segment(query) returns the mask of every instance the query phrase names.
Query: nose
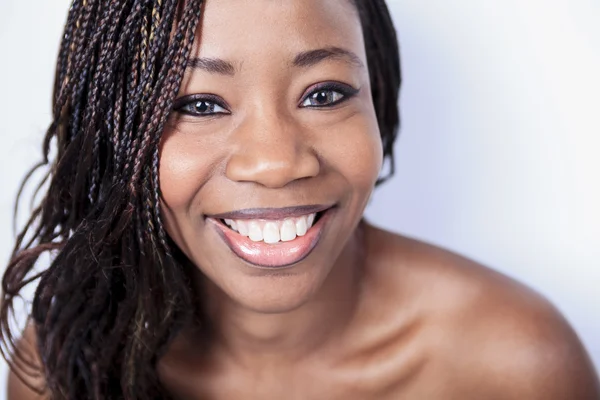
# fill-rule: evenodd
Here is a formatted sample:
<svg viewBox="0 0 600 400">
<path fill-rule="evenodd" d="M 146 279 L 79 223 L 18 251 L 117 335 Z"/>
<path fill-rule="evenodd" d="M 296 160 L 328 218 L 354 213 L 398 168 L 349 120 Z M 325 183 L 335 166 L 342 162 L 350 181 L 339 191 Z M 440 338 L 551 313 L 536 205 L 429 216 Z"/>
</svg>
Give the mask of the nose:
<svg viewBox="0 0 600 400">
<path fill-rule="evenodd" d="M 319 158 L 303 133 L 301 127 L 290 118 L 286 118 L 275 114 L 258 116 L 243 122 L 232 136 L 233 140 L 232 152 L 227 163 L 226 174 L 229 179 L 240 182 L 253 182 L 269 188 L 279 188 L 299 179 L 314 177 L 318 175 L 320 170 Z"/>
</svg>

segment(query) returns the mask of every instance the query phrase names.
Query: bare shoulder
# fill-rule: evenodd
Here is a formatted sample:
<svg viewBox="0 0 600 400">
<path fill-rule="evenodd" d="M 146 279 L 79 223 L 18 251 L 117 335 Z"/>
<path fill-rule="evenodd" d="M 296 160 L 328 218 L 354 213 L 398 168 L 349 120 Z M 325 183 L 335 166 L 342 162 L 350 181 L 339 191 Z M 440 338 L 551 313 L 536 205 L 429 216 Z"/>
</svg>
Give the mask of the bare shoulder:
<svg viewBox="0 0 600 400">
<path fill-rule="evenodd" d="M 427 349 L 430 369 L 438 382 L 448 381 L 448 387 L 457 393 L 468 393 L 475 398 L 529 399 L 534 400 L 600 399 L 600 387 L 594 367 L 576 334 L 557 310 L 543 297 L 525 286 L 501 274 L 458 255 L 431 245 L 368 226 L 367 236 L 371 254 L 378 260 L 375 274 L 382 285 L 391 286 L 387 293 L 397 293 L 398 303 L 418 314 L 423 326 L 421 331 L 422 345 Z"/>
<path fill-rule="evenodd" d="M 14 361 L 15 364 L 9 373 L 7 390 L 8 394 L 7 400 L 41 400 L 50 399 L 50 395 L 42 390 L 45 386 L 45 382 L 40 372 L 42 371 L 42 364 L 37 349 L 34 326 L 30 323 L 26 328 L 22 337 L 17 344 L 16 352 L 19 353 L 28 365 L 16 358 Z M 39 388 L 37 391 L 33 388 Z"/>
</svg>

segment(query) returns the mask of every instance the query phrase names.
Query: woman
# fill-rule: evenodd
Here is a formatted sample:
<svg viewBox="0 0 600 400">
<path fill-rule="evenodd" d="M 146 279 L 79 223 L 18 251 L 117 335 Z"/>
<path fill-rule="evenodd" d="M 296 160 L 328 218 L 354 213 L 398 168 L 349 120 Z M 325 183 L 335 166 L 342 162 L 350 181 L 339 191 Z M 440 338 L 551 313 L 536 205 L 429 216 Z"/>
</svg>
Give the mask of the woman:
<svg viewBox="0 0 600 400">
<path fill-rule="evenodd" d="M 40 277 L 25 338 L 15 344 L 9 392 L 10 399 L 46 398 L 87 399 L 179 399 L 386 399 L 599 399 L 598 380 L 575 334 L 551 306 L 523 286 L 454 254 L 373 227 L 362 220 L 362 213 L 379 176 L 384 157 L 391 162 L 398 121 L 396 106 L 400 77 L 395 34 L 384 2 L 368 0 L 257 0 L 75 1 L 70 11 L 57 65 L 53 121 L 44 144 L 50 184 L 43 201 L 20 237 L 3 281 L 2 330 L 5 356 L 11 357 L 14 342 L 9 323 L 13 301 L 27 282 Z M 50 267 L 35 274 L 34 262 L 46 250 L 56 255 Z M 56 157 L 50 161 L 51 142 L 56 141 Z"/>
</svg>

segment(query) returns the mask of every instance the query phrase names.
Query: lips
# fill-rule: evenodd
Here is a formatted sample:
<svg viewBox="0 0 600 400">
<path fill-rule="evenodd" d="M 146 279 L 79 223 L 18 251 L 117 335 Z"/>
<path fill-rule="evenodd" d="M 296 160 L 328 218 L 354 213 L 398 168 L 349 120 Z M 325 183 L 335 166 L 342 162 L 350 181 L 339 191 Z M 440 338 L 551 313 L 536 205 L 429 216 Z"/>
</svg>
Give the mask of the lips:
<svg viewBox="0 0 600 400">
<path fill-rule="evenodd" d="M 206 218 L 211 223 L 220 237 L 234 254 L 254 267 L 267 268 L 284 268 L 289 267 L 301 261 L 311 253 L 320 241 L 323 231 L 333 212 L 333 206 L 302 206 L 278 209 L 253 209 L 215 215 Z M 299 236 L 290 241 L 284 241 L 270 244 L 263 241 L 254 241 L 230 228 L 221 221 L 225 219 L 261 219 L 270 220 L 296 217 L 314 212 L 318 213 L 316 222 L 303 236 Z"/>
<path fill-rule="evenodd" d="M 257 219 L 274 220 L 292 217 L 297 217 L 313 213 L 318 213 L 332 208 L 332 205 L 304 205 L 300 206 L 296 206 L 280 208 L 257 208 L 247 209 L 230 212 L 211 215 L 209 217 L 213 219 L 229 219 L 233 220 L 238 219 Z"/>
</svg>

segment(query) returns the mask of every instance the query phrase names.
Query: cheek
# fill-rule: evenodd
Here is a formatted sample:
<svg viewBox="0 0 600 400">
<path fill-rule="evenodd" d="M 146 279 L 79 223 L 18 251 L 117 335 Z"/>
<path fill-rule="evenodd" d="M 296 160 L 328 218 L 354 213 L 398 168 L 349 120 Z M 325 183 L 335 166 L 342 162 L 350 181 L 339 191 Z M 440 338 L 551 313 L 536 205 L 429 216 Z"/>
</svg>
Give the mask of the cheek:
<svg viewBox="0 0 600 400">
<path fill-rule="evenodd" d="M 209 179 L 211 163 L 210 152 L 206 151 L 207 146 L 196 138 L 193 133 L 181 132 L 173 130 L 166 130 L 161 141 L 159 172 L 159 176 L 162 199 L 164 205 L 176 214 L 187 211 L 204 183 Z"/>
<path fill-rule="evenodd" d="M 326 161 L 332 164 L 333 168 L 343 175 L 353 187 L 370 192 L 374 186 L 381 170 L 383 155 L 380 134 L 376 120 L 368 114 L 359 114 L 348 120 L 345 125 L 335 130 L 332 135 L 328 135 L 329 145 L 322 147 L 327 149 L 323 156 Z"/>
</svg>

